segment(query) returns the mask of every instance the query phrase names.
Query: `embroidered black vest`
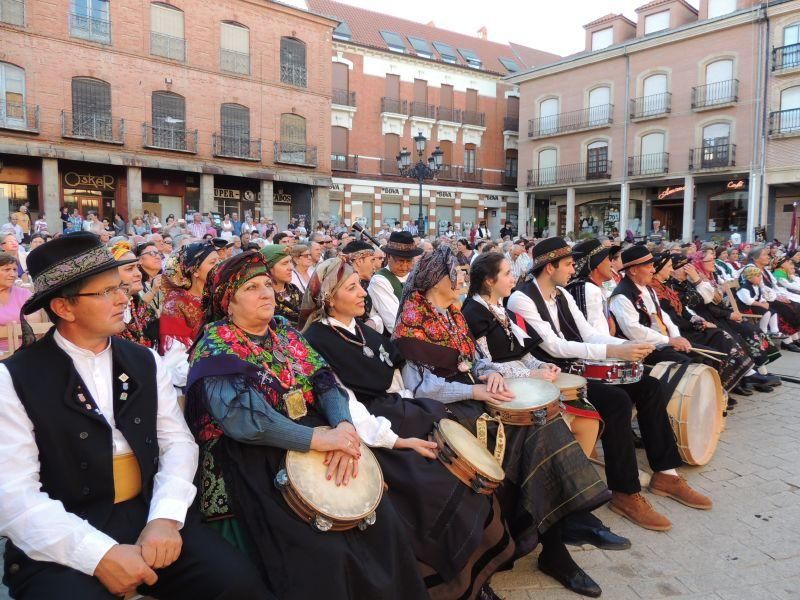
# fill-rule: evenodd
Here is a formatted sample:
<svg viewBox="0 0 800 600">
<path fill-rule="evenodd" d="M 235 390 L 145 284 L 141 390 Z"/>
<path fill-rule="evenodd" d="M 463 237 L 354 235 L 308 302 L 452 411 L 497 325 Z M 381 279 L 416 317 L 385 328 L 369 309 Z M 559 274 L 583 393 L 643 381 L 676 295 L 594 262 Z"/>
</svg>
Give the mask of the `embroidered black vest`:
<svg viewBox="0 0 800 600">
<path fill-rule="evenodd" d="M 466 298 L 461 310 L 466 320 L 473 338 L 478 339 L 485 337 L 493 361 L 503 363 L 521 359 L 525 354 L 532 352 L 541 341 L 541 337 L 530 328 L 522 327 L 531 336 L 522 345 L 513 334 L 509 337 L 502 325 L 494 316 L 488 308 L 471 298 Z M 514 324 L 518 322 L 516 315 L 506 308 L 506 312 Z"/>
<path fill-rule="evenodd" d="M 638 315 L 639 323 L 649 328 L 652 326 L 652 319 L 645 306 L 642 299 L 642 293 L 629 277 L 624 277 L 613 291 L 611 297 L 618 295 L 622 295 L 630 300 L 634 307 Z M 659 316 L 663 322 L 662 310 L 657 297 L 653 293 L 651 296 Z M 618 335 L 627 339 L 621 328 L 617 326 Z"/>
<path fill-rule="evenodd" d="M 584 342 L 576 324 L 563 290 L 557 288 L 555 299 L 557 309 L 558 323 L 553 322 L 551 314 L 543 297 L 537 285 L 532 281 L 528 281 L 517 287 L 517 290 L 529 297 L 534 303 L 542 319 L 548 322 L 556 334 L 560 331 L 567 341 Z M 554 357 L 548 354 L 541 346 L 537 346 L 532 353 L 540 360 L 557 364 L 563 369 L 568 369 L 572 362 L 566 359 Z"/>
<path fill-rule="evenodd" d="M 3 363 L 10 372 L 16 392 L 33 424 L 35 440 L 39 451 L 41 489 L 52 498 L 61 501 L 67 511 L 87 520 L 96 528 L 103 531 L 111 514 L 114 501 L 112 430 L 97 407 L 69 356 L 55 343 L 52 331 L 31 346 L 14 354 Z M 115 426 L 124 436 L 136 456 L 142 475 L 142 497 L 149 503 L 153 488 L 153 479 L 158 467 L 159 449 L 156 432 L 157 399 L 156 366 L 155 359 L 149 350 L 132 342 L 111 337 Z M 123 383 L 120 378 L 124 374 L 128 384 L 127 397 L 123 400 Z"/>
</svg>

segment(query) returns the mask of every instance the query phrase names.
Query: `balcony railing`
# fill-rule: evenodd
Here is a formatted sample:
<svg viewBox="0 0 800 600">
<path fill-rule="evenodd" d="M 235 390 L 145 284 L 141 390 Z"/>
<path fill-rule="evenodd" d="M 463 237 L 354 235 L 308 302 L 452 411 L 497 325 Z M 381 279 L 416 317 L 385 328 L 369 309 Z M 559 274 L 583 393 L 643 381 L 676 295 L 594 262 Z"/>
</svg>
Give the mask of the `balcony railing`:
<svg viewBox="0 0 800 600">
<path fill-rule="evenodd" d="M 612 167 L 612 161 L 603 159 L 587 163 L 580 163 L 560 165 L 538 169 L 528 170 L 528 187 L 539 187 L 551 185 L 577 183 L 600 179 L 607 179 L 611 177 Z"/>
<path fill-rule="evenodd" d="M 109 19 L 104 19 L 94 18 L 90 16 L 73 13 L 70 16 L 70 35 L 74 37 L 105 44 L 111 44 L 111 24 Z"/>
<path fill-rule="evenodd" d="M 159 56 L 173 60 L 184 62 L 186 54 L 186 39 L 155 32 L 150 33 L 151 46 L 150 51 L 151 55 Z"/>
<path fill-rule="evenodd" d="M 307 87 L 307 67 L 300 65 L 292 65 L 282 64 L 280 69 L 281 73 L 281 82 L 290 85 L 298 87 Z"/>
<path fill-rule="evenodd" d="M 436 119 L 436 108 L 434 105 L 418 102 L 411 102 L 409 112 L 409 116 L 414 117 L 432 119 Z"/>
<path fill-rule="evenodd" d="M 735 166 L 736 145 L 727 143 L 727 138 L 717 138 L 713 143 L 704 145 L 703 147 L 690 149 L 689 170 L 694 171 L 706 169 L 713 169 L 731 167 Z"/>
<path fill-rule="evenodd" d="M 528 136 L 532 138 L 544 137 L 582 130 L 610 125 L 613 121 L 613 104 L 605 104 L 584 109 L 531 119 L 529 123 L 529 129 Z"/>
<path fill-rule="evenodd" d="M 504 116 L 503 131 L 512 131 L 519 132 L 519 115 L 513 116 Z"/>
<path fill-rule="evenodd" d="M 157 126 L 147 123 L 143 123 L 142 126 L 143 143 L 144 147 L 148 148 L 186 152 L 193 153 L 197 152 L 198 131 L 181 128 L 166 126 Z"/>
<path fill-rule="evenodd" d="M 0 0 L 0 21 L 11 25 L 24 26 L 25 22 L 25 7 L 24 0 Z"/>
<path fill-rule="evenodd" d="M 771 112 L 769 118 L 769 136 L 776 135 L 800 132 L 800 109 L 790 109 L 787 110 Z"/>
<path fill-rule="evenodd" d="M 392 113 L 405 115 L 408 111 L 407 101 L 393 98 L 383 97 L 381 100 L 381 113 Z"/>
<path fill-rule="evenodd" d="M 212 150 L 214 156 L 226 158 L 233 158 L 252 161 L 260 161 L 262 157 L 262 144 L 260 139 L 250 139 L 245 135 L 225 135 L 216 133 L 212 135 Z"/>
<path fill-rule="evenodd" d="M 399 176 L 400 174 L 399 168 L 396 159 L 381 159 L 380 164 L 380 170 L 381 174 L 386 175 L 390 175 Z"/>
<path fill-rule="evenodd" d="M 437 172 L 436 175 L 436 179 L 444 181 L 460 181 L 460 169 L 458 166 L 449 164 L 443 164 Z"/>
<path fill-rule="evenodd" d="M 250 54 L 226 49 L 220 49 L 220 69 L 225 72 L 249 75 L 250 73 Z"/>
<path fill-rule="evenodd" d="M 671 93 L 667 92 L 665 93 L 655 94 L 632 99 L 630 109 L 630 119 L 639 119 L 664 115 L 671 112 Z"/>
<path fill-rule="evenodd" d="M 280 141 L 274 141 L 274 159 L 276 163 L 281 163 L 313 167 L 317 167 L 317 148 L 303 144 Z"/>
<path fill-rule="evenodd" d="M 39 106 L 21 103 L 14 103 L 3 100 L 0 100 L 0 129 L 25 131 L 39 133 Z"/>
<path fill-rule="evenodd" d="M 474 168 L 469 171 L 465 168 L 463 168 L 461 176 L 461 180 L 464 182 L 479 183 L 483 183 L 483 169 L 478 168 Z"/>
<path fill-rule="evenodd" d="M 628 157 L 628 176 L 661 175 L 669 172 L 669 153 L 662 152 L 660 153 L 655 153 Z"/>
<path fill-rule="evenodd" d="M 354 107 L 356 106 L 356 92 L 343 89 L 334 88 L 332 91 L 332 103 L 336 105 Z"/>
<path fill-rule="evenodd" d="M 61 111 L 61 135 L 65 138 L 72 138 L 117 144 L 124 144 L 125 124 L 123 119 L 115 118 L 110 116 L 79 112 Z"/>
<path fill-rule="evenodd" d="M 775 71 L 800 67 L 800 44 L 792 44 L 784 46 L 773 48 L 772 53 L 772 70 Z"/>
<path fill-rule="evenodd" d="M 735 79 L 731 79 L 692 88 L 692 109 L 704 108 L 733 103 L 738 102 L 738 89 L 739 81 Z"/>
<path fill-rule="evenodd" d="M 503 177 L 502 181 L 503 185 L 510 186 L 516 186 L 518 177 L 516 171 L 503 171 Z"/>
<path fill-rule="evenodd" d="M 444 107 L 440 106 L 437 110 L 437 120 L 455 123 L 461 123 L 461 110 L 450 107 Z"/>
<path fill-rule="evenodd" d="M 358 155 L 331 154 L 331 169 L 335 171 L 358 173 Z"/>
<path fill-rule="evenodd" d="M 485 113 L 482 112 L 465 110 L 462 114 L 462 124 L 476 126 L 485 127 Z"/>
</svg>

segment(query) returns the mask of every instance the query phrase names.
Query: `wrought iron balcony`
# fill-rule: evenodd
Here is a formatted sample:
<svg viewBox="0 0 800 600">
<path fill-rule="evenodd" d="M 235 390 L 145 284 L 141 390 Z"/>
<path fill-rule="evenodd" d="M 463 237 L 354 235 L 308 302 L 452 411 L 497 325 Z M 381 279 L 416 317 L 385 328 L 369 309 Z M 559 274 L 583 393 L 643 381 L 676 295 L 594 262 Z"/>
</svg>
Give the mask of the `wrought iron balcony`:
<svg viewBox="0 0 800 600">
<path fill-rule="evenodd" d="M 186 56 L 186 39 L 160 33 L 152 32 L 150 34 L 151 45 L 150 50 L 151 55 L 158 56 L 182 62 L 185 62 Z"/>
<path fill-rule="evenodd" d="M 0 22 L 20 26 L 24 26 L 25 22 L 25 7 L 24 0 L 0 0 Z"/>
<path fill-rule="evenodd" d="M 540 187 L 552 185 L 578 183 L 600 179 L 610 179 L 612 171 L 612 160 L 603 159 L 586 163 L 568 164 L 529 170 L 527 181 L 528 187 Z"/>
<path fill-rule="evenodd" d="M 274 159 L 276 163 L 280 163 L 313 167 L 317 167 L 317 148 L 312 146 L 290 142 L 280 141 L 274 141 Z"/>
<path fill-rule="evenodd" d="M 628 176 L 661 175 L 669 172 L 669 153 L 662 152 L 660 153 L 655 153 L 628 157 Z"/>
<path fill-rule="evenodd" d="M 510 131 L 519 132 L 519 116 L 509 115 L 504 117 L 503 127 L 503 131 Z"/>
<path fill-rule="evenodd" d="M 358 173 L 358 155 L 331 154 L 331 169 L 334 171 Z"/>
<path fill-rule="evenodd" d="M 461 180 L 464 182 L 479 183 L 483 183 L 483 169 L 478 168 L 474 168 L 470 171 L 464 168 L 461 175 Z"/>
<path fill-rule="evenodd" d="M 462 114 L 462 124 L 476 126 L 485 127 L 485 113 L 482 112 L 465 110 Z"/>
<path fill-rule="evenodd" d="M 461 123 L 461 110 L 450 107 L 444 107 L 440 106 L 437 110 L 437 120 L 455 123 Z"/>
<path fill-rule="evenodd" d="M 659 94 L 655 94 L 632 99 L 630 109 L 630 119 L 642 119 L 651 118 L 664 115 L 671 112 L 671 100 L 672 94 L 669 92 Z"/>
<path fill-rule="evenodd" d="M 385 97 L 381 97 L 381 113 L 390 113 L 406 115 L 408 111 L 407 101 L 403 100 Z"/>
<path fill-rule="evenodd" d="M 790 109 L 787 110 L 771 112 L 769 118 L 769 134 L 770 136 L 800 132 L 800 109 Z"/>
<path fill-rule="evenodd" d="M 434 105 L 418 102 L 411 102 L 410 106 L 409 115 L 410 117 L 414 117 L 432 119 L 436 119 L 436 108 Z"/>
<path fill-rule="evenodd" d="M 225 135 L 216 133 L 212 135 L 212 150 L 214 156 L 226 158 L 233 158 L 252 161 L 260 161 L 262 157 L 262 144 L 260 139 L 249 139 L 247 135 Z"/>
<path fill-rule="evenodd" d="M 778 71 L 800 67 L 800 44 L 792 44 L 773 48 L 772 53 L 772 71 Z"/>
<path fill-rule="evenodd" d="M 509 171 L 507 170 L 503 172 L 503 177 L 502 184 L 508 186 L 516 186 L 518 176 L 516 171 Z"/>
<path fill-rule="evenodd" d="M 528 136 L 532 138 L 546 137 L 588 129 L 608 126 L 613 123 L 613 104 L 606 104 L 579 110 L 555 114 L 530 120 Z"/>
<path fill-rule="evenodd" d="M 158 127 L 148 123 L 142 123 L 143 146 L 148 148 L 193 153 L 197 152 L 198 131 L 184 128 L 160 125 Z"/>
<path fill-rule="evenodd" d="M 734 103 L 738 101 L 738 89 L 739 81 L 736 79 L 731 79 L 692 88 L 692 103 L 691 105 L 693 109 L 700 109 L 729 104 Z"/>
<path fill-rule="evenodd" d="M 106 115 L 92 113 L 61 111 L 61 137 L 95 141 L 114 144 L 124 144 L 125 128 L 124 120 Z"/>
<path fill-rule="evenodd" d="M 735 166 L 736 145 L 728 143 L 728 138 L 717 138 L 711 143 L 706 143 L 703 147 L 690 149 L 689 170 L 694 171 L 709 169 L 715 169 L 731 167 Z"/>
<path fill-rule="evenodd" d="M 448 181 L 460 181 L 460 167 L 453 165 L 447 164 L 443 164 L 437 172 L 436 177 L 437 180 Z"/>
<path fill-rule="evenodd" d="M 356 92 L 343 89 L 334 88 L 332 91 L 332 103 L 335 105 L 356 107 Z"/>
<path fill-rule="evenodd" d="M 9 102 L 5 100 L 0 100 L 0 129 L 23 131 L 35 133 L 39 133 L 39 106 L 30 104 Z"/>
<path fill-rule="evenodd" d="M 221 49 L 220 52 L 220 69 L 225 72 L 249 75 L 250 73 L 250 54 L 231 50 Z"/>
<path fill-rule="evenodd" d="M 111 44 L 111 23 L 109 19 L 104 19 L 94 18 L 90 16 L 73 13 L 70 16 L 70 36 L 104 44 Z"/>
<path fill-rule="evenodd" d="M 380 164 L 380 170 L 381 174 L 386 175 L 390 175 L 399 176 L 400 172 L 399 167 L 395 159 L 381 159 Z"/>
<path fill-rule="evenodd" d="M 307 67 L 300 65 L 292 65 L 282 64 L 280 69 L 281 75 L 281 82 L 290 85 L 297 87 L 307 87 Z"/>
</svg>

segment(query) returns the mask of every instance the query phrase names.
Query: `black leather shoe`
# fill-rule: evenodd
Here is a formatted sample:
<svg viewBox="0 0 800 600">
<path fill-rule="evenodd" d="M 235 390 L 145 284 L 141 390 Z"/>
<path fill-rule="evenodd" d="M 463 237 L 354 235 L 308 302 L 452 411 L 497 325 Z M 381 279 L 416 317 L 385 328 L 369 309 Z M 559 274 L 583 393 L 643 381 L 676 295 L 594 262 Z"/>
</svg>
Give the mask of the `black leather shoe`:
<svg viewBox="0 0 800 600">
<path fill-rule="evenodd" d="M 752 396 L 753 392 L 746 383 L 739 383 L 730 393 L 735 394 L 742 396 Z"/>
<path fill-rule="evenodd" d="M 748 387 L 753 389 L 759 392 L 765 393 L 769 393 L 773 391 L 772 386 L 766 384 L 760 381 L 754 376 L 748 376 L 742 379 Z"/>
<path fill-rule="evenodd" d="M 569 574 L 561 573 L 556 569 L 551 567 L 544 562 L 540 560 L 538 564 L 540 570 L 547 575 L 553 578 L 563 585 L 564 587 L 577 594 L 595 598 L 601 595 L 602 591 L 598 584 L 579 567 L 576 566 Z"/>
<path fill-rule="evenodd" d="M 730 410 L 738 404 L 738 402 L 736 399 L 731 396 L 728 397 L 727 405 Z"/>
<path fill-rule="evenodd" d="M 764 375 L 756 373 L 755 374 L 748 376 L 744 378 L 748 383 L 759 383 L 773 387 L 776 387 L 782 385 L 782 381 L 780 377 L 776 375 L 768 374 Z"/>
<path fill-rule="evenodd" d="M 566 527 L 562 534 L 562 541 L 566 544 L 575 546 L 579 546 L 585 544 L 590 544 L 600 549 L 609 550 L 626 550 L 630 548 L 631 544 L 630 540 L 614 533 L 607 527 L 590 528 L 566 531 Z"/>
<path fill-rule="evenodd" d="M 791 352 L 796 352 L 794 353 L 800 352 L 800 347 L 793 343 L 788 344 L 784 343 L 780 345 L 782 350 L 787 350 Z"/>
</svg>

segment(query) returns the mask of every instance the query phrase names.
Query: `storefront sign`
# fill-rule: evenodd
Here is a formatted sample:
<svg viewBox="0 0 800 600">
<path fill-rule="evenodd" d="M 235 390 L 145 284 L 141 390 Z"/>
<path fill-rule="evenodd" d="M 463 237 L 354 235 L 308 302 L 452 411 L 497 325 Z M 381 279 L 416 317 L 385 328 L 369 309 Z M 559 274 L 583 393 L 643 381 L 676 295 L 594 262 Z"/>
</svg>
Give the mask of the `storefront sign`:
<svg viewBox="0 0 800 600">
<path fill-rule="evenodd" d="M 281 191 L 281 192 L 273 194 L 273 202 L 276 204 L 292 204 L 292 195 Z"/>
<path fill-rule="evenodd" d="M 106 190 L 111 191 L 115 190 L 115 180 L 114 176 L 108 175 L 97 175 L 81 174 L 74 172 L 68 172 L 63 175 L 63 181 L 64 187 L 71 188 L 77 188 L 101 190 Z"/>
<path fill-rule="evenodd" d="M 214 197 L 220 199 L 240 200 L 240 192 L 239 190 L 219 188 L 214 188 Z"/>
<path fill-rule="evenodd" d="M 486 195 L 485 199 L 488 200 L 498 200 L 501 198 L 497 195 Z"/>
<path fill-rule="evenodd" d="M 400 190 L 399 188 L 391 187 L 382 187 L 381 190 L 383 195 L 401 195 Z"/>
<path fill-rule="evenodd" d="M 246 202 L 255 202 L 257 198 L 257 193 L 251 190 L 245 190 L 242 195 L 242 200 Z M 258 195 L 260 195 L 259 191 Z"/>
<path fill-rule="evenodd" d="M 743 179 L 738 181 L 729 181 L 726 186 L 728 190 L 740 190 L 745 188 L 747 184 Z"/>
<path fill-rule="evenodd" d="M 438 198 L 453 198 L 453 193 L 445 191 L 437 191 L 436 196 Z"/>
<path fill-rule="evenodd" d="M 676 194 L 681 193 L 685 191 L 685 186 L 677 186 L 673 187 L 668 187 L 661 191 L 658 195 L 658 199 L 661 200 Z"/>
<path fill-rule="evenodd" d="M 332 183 L 329 187 L 330 192 L 331 191 L 341 191 L 344 189 L 343 188 L 342 184 L 334 183 Z"/>
</svg>

